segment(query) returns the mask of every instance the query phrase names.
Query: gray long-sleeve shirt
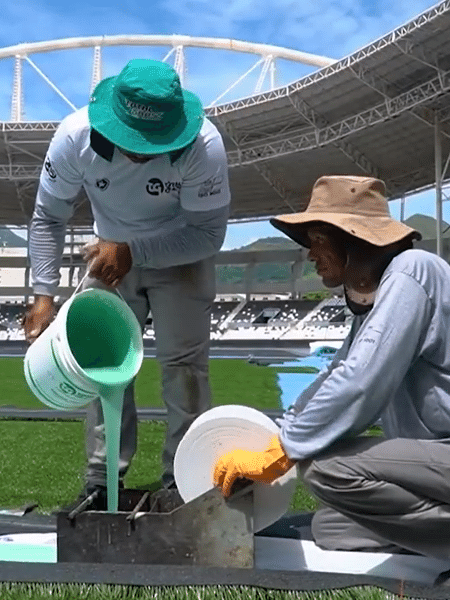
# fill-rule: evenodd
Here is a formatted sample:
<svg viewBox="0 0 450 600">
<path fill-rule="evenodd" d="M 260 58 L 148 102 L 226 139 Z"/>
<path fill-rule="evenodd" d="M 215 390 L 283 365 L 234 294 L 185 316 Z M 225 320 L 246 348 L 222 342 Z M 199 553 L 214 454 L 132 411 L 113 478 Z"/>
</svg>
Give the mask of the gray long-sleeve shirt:
<svg viewBox="0 0 450 600">
<path fill-rule="evenodd" d="M 64 118 L 50 145 L 42 171 L 33 215 L 30 227 L 30 255 L 32 270 L 32 283 L 35 294 L 55 296 L 60 278 L 60 267 L 66 224 L 73 213 L 75 198 L 83 187 L 90 201 L 94 217 L 94 232 L 103 239 L 129 243 L 134 267 L 162 268 L 191 263 L 212 256 L 219 251 L 224 239 L 229 212 L 230 196 L 226 155 L 221 136 L 213 124 L 206 119 L 196 140 L 175 162 L 168 154 L 161 155 L 144 164 L 134 163 L 115 149 L 110 162 L 96 153 L 90 145 L 90 126 L 86 107 Z"/>
<path fill-rule="evenodd" d="M 444 260 L 428 252 L 414 249 L 405 251 L 393 259 L 382 276 L 373 307 L 367 315 L 355 317 L 350 333 L 330 365 L 320 373 L 315 382 L 304 391 L 279 423 L 282 427 L 280 437 L 289 458 L 299 460 L 313 456 L 325 449 L 338 439 L 358 435 L 380 418 L 385 436 L 391 438 L 436 439 L 450 437 L 450 267 Z"/>
</svg>

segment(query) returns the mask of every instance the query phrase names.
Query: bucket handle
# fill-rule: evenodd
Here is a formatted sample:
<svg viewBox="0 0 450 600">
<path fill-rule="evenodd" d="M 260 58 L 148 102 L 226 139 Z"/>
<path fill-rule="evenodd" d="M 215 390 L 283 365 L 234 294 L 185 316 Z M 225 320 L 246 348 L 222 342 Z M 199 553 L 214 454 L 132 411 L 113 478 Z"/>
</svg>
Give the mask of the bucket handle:
<svg viewBox="0 0 450 600">
<path fill-rule="evenodd" d="M 80 282 L 78 284 L 73 293 L 73 295 L 76 295 L 84 282 L 89 275 L 89 264 L 88 264 L 84 275 Z M 126 302 L 123 296 L 120 291 L 116 288 L 109 288 L 111 289 L 107 291 L 115 292 L 124 302 Z"/>
</svg>

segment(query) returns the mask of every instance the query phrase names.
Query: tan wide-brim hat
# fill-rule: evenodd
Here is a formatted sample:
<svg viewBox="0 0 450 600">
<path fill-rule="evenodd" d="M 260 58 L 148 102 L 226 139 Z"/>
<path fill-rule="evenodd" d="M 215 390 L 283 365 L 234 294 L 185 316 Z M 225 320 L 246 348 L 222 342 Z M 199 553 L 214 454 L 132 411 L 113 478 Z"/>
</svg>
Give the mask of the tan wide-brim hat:
<svg viewBox="0 0 450 600">
<path fill-rule="evenodd" d="M 399 241 L 413 234 L 416 239 L 421 240 L 422 236 L 419 232 L 396 220 L 391 217 L 386 196 L 386 190 L 384 182 L 374 178 L 355 176 L 325 176 L 318 179 L 313 187 L 310 201 L 305 211 L 298 213 L 281 215 L 270 220 L 271 224 L 298 243 L 309 248 L 310 244 L 306 229 L 313 223 L 323 223 L 333 225 L 352 235 L 376 246 L 383 247 Z"/>
</svg>

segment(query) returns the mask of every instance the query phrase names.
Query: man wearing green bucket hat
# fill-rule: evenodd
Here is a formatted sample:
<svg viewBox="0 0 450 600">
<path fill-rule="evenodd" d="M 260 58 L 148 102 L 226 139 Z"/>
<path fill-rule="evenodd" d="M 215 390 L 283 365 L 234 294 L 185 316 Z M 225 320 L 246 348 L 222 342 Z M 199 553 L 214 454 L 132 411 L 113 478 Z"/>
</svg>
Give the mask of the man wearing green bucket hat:
<svg viewBox="0 0 450 600">
<path fill-rule="evenodd" d="M 95 89 L 88 105 L 65 118 L 61 123 L 50 145 L 42 171 L 30 231 L 30 253 L 35 301 L 24 319 L 25 338 L 31 343 L 44 331 L 54 316 L 53 298 L 57 293 L 66 224 L 73 213 L 77 195 L 83 187 L 92 207 L 96 240 L 83 250 L 90 270 L 82 288 L 110 286 L 118 289 L 144 328 L 150 310 L 154 324 L 157 357 L 162 367 L 162 394 L 168 413 L 167 437 L 163 454 L 163 486 L 174 487 L 173 458 L 177 445 L 192 421 L 210 406 L 208 368 L 210 313 L 215 294 L 214 255 L 220 250 L 225 235 L 230 199 L 226 155 L 222 139 L 216 127 L 206 118 L 198 96 L 182 88 L 177 73 L 167 63 L 135 58 L 129 62 L 119 75 L 102 80 Z M 102 410 L 99 402 L 94 402 L 87 411 L 87 491 L 105 484 L 105 450 Z M 124 476 L 136 448 L 136 413 L 132 385 L 125 391 L 119 477 Z"/>
</svg>

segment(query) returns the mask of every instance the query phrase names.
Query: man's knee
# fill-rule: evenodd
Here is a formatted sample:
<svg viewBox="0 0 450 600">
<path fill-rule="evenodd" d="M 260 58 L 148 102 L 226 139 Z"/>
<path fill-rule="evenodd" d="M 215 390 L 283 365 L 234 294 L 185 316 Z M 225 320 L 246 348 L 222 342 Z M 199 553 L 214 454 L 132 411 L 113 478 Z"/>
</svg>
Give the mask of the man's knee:
<svg viewBox="0 0 450 600">
<path fill-rule="evenodd" d="M 304 467 L 300 469 L 302 474 L 302 478 L 309 489 L 315 494 L 315 488 L 319 478 L 323 478 L 322 472 L 318 469 L 318 461 L 314 460 L 310 460 Z"/>
<path fill-rule="evenodd" d="M 340 492 L 345 491 L 358 485 L 358 482 L 361 478 L 349 464 L 345 459 L 339 456 L 329 456 L 326 458 L 318 458 L 309 461 L 301 471 L 305 483 L 313 494 L 319 499 L 328 504 L 333 505 L 336 497 Z"/>
</svg>

